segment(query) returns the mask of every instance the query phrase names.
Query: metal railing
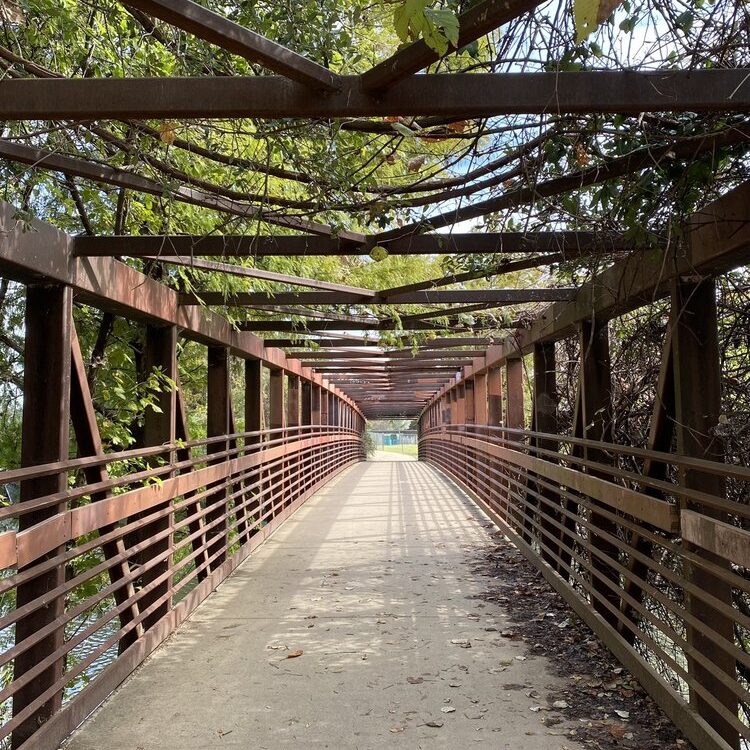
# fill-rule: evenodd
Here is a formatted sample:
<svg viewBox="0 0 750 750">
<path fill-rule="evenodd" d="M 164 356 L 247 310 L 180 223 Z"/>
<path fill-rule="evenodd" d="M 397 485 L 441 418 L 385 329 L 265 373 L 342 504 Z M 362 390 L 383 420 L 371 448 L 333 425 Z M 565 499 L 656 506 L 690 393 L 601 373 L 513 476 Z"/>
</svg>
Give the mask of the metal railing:
<svg viewBox="0 0 750 750">
<path fill-rule="evenodd" d="M 5 635 L 2 645 L 0 699 L 5 721 L 0 735 L 5 746 L 42 748 L 55 747 L 223 580 L 307 498 L 344 468 L 364 458 L 360 433 L 341 427 L 309 425 L 231 435 L 53 463 L 0 473 L 0 486 L 57 476 L 66 490 L 0 508 L 0 561 L 2 565 L 0 627 Z M 65 510 L 34 524 L 34 513 L 65 502 Z M 42 714 L 47 720 L 28 737 L 28 719 Z"/>
<path fill-rule="evenodd" d="M 422 431 L 419 456 L 442 469 L 476 499 L 501 526 L 508 536 L 636 677 L 698 748 L 733 748 L 750 741 L 748 708 L 750 704 L 750 538 L 750 506 L 684 487 L 679 478 L 686 472 L 718 475 L 740 483 L 750 482 L 749 468 L 583 439 L 506 428 L 467 424 L 435 427 Z M 654 478 L 655 463 L 662 464 L 661 478 Z"/>
</svg>

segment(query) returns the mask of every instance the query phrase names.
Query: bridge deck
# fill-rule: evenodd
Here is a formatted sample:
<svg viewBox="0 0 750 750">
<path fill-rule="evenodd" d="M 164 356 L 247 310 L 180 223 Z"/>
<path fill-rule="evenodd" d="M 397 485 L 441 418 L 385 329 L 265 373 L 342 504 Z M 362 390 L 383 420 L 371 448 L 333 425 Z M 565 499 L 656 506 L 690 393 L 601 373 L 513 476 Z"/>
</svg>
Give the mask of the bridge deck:
<svg viewBox="0 0 750 750">
<path fill-rule="evenodd" d="M 580 747 L 569 739 L 565 722 L 549 730 L 529 708 L 533 703 L 524 690 L 503 688 L 510 683 L 540 692 L 539 703 L 558 684 L 540 657 L 514 658 L 525 653 L 524 646 L 499 636 L 506 618 L 501 607 L 473 598 L 484 585 L 472 570 L 472 558 L 492 541 L 493 528 L 465 495 L 428 464 L 398 460 L 357 464 L 305 504 L 161 647 L 69 742 L 68 750 L 179 750 L 223 748 L 331 747 L 336 748 L 487 746 L 539 750 Z"/>
</svg>

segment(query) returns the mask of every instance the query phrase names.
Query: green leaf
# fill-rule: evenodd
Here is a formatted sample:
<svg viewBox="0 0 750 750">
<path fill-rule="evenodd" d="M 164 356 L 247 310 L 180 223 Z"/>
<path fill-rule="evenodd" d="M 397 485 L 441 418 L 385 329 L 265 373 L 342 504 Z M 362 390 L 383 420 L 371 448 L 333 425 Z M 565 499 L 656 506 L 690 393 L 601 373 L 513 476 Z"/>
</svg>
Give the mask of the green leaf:
<svg viewBox="0 0 750 750">
<path fill-rule="evenodd" d="M 458 47 L 459 35 L 459 22 L 458 18 L 454 12 L 446 9 L 426 9 L 424 12 L 426 18 L 434 26 L 440 29 L 446 40 L 454 47 Z"/>
<path fill-rule="evenodd" d="M 600 0 L 574 0 L 574 18 L 576 34 L 576 41 L 581 42 L 597 28 L 597 18 L 599 10 Z"/>
<path fill-rule="evenodd" d="M 427 0 L 406 0 L 395 8 L 393 18 L 395 30 L 400 40 L 405 43 L 418 38 L 425 25 L 425 7 Z"/>
</svg>

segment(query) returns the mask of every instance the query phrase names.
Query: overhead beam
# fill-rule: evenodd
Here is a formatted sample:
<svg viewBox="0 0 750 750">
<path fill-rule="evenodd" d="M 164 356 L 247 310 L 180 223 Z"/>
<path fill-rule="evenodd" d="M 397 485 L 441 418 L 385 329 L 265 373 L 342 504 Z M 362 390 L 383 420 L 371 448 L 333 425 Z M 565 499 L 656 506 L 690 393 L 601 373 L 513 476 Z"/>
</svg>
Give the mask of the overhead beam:
<svg viewBox="0 0 750 750">
<path fill-rule="evenodd" d="M 423 321 L 407 322 L 391 320 L 383 320 L 376 324 L 357 323 L 342 321 L 317 321 L 313 320 L 303 323 L 298 321 L 270 320 L 248 320 L 238 324 L 239 329 L 245 331 L 302 333 L 332 331 L 345 331 L 349 330 L 360 331 L 446 331 L 446 326 Z M 480 318 L 475 324 L 452 323 L 450 327 L 452 331 L 468 331 L 514 329 L 519 326 L 519 321 L 512 321 L 505 323 L 494 321 L 483 322 Z"/>
<path fill-rule="evenodd" d="M 698 275 L 716 275 L 750 262 L 750 182 L 746 182 L 692 215 L 683 228 L 686 247 L 677 249 L 668 246 L 645 256 L 622 261 L 605 270 L 580 289 L 573 303 L 551 305 L 527 326 L 488 350 L 485 365 L 475 372 L 483 372 L 533 350 L 534 344 L 540 341 L 560 339 L 574 334 L 579 323 L 590 318 L 607 320 L 670 295 L 672 281 L 681 277 L 694 278 Z M 440 398 L 453 383 L 440 390 Z"/>
<path fill-rule="evenodd" d="M 401 304 L 456 304 L 489 303 L 504 305 L 532 302 L 566 301 L 573 298 L 577 290 L 570 288 L 541 288 L 537 289 L 497 289 L 425 290 L 364 299 L 362 295 L 339 292 L 286 292 L 268 293 L 262 292 L 234 293 L 229 297 L 223 292 L 206 291 L 194 293 L 181 293 L 179 297 L 181 305 L 214 305 L 243 306 L 267 303 L 284 304 L 321 304 L 342 305 L 359 304 L 378 305 Z M 446 309 L 445 314 L 449 315 L 451 311 Z"/>
<path fill-rule="evenodd" d="M 750 182 L 746 182 L 692 215 L 684 228 L 686 247 L 678 250 L 669 246 L 642 256 L 631 257 L 604 270 L 580 289 L 573 303 L 552 305 L 544 311 L 526 328 L 515 333 L 498 350 L 504 356 L 530 351 L 535 341 L 562 338 L 571 334 L 579 322 L 589 317 L 607 319 L 668 296 L 672 280 L 682 275 L 717 274 L 747 263 L 750 259 Z"/>
<path fill-rule="evenodd" d="M 459 32 L 458 43 L 454 49 L 459 49 L 528 11 L 541 4 L 541 0 L 484 0 L 459 16 Z M 421 39 L 400 50 L 390 57 L 361 75 L 364 90 L 375 91 L 383 89 L 423 69 L 440 59 L 440 55 Z"/>
<path fill-rule="evenodd" d="M 105 256 L 154 257 L 166 261 L 171 258 L 182 258 L 184 263 L 196 256 L 247 257 L 290 256 L 367 255 L 378 241 L 374 236 L 365 237 L 361 244 L 344 237 L 311 235 L 249 236 L 240 235 L 210 236 L 185 235 L 136 236 L 119 235 L 115 236 L 76 236 L 74 243 L 74 254 L 81 256 Z M 600 232 L 550 231 L 552 232 L 447 233 L 415 234 L 382 243 L 391 255 L 439 254 L 544 253 L 606 253 L 632 250 L 636 245 L 622 233 Z"/>
<path fill-rule="evenodd" d="M 124 4 L 142 11 L 250 61 L 259 63 L 268 69 L 307 86 L 335 92 L 339 86 L 338 76 L 322 66 L 284 47 L 189 0 L 123 0 Z"/>
<path fill-rule="evenodd" d="M 366 296 L 375 296 L 375 292 L 364 288 L 332 283 L 314 279 L 236 265 L 195 259 L 185 259 L 168 257 L 164 258 L 157 256 L 143 256 L 144 258 L 157 261 L 171 265 L 191 268 L 195 270 L 209 272 L 219 272 L 238 277 L 257 279 L 317 289 L 332 291 L 338 291 Z"/>
<path fill-rule="evenodd" d="M 341 90 L 324 96 L 290 80 L 275 76 L 176 78 L 3 79 L 0 83 L 0 120 L 59 120 L 191 118 L 325 118 L 401 116 L 454 116 L 469 118 L 517 114 L 553 114 L 672 112 L 737 112 L 750 110 L 750 71 L 743 69 L 710 69 L 706 70 L 645 72 L 625 71 L 448 74 L 411 76 L 375 96 L 365 91 L 358 75 L 341 78 Z"/>
<path fill-rule="evenodd" d="M 178 326 L 183 337 L 209 345 L 227 346 L 236 356 L 260 359 L 269 366 L 282 368 L 313 380 L 327 390 L 331 390 L 330 384 L 313 373 L 300 367 L 298 360 L 289 360 L 281 349 L 265 348 L 263 341 L 248 333 L 240 332 L 221 316 L 197 309 L 178 306 L 176 292 L 125 264 L 110 258 L 75 258 L 71 257 L 72 238 L 46 223 L 37 220 L 21 221 L 15 207 L 0 201 L 0 275 L 27 284 L 41 281 L 64 284 L 72 288 L 78 301 L 140 321 Z"/>
<path fill-rule="evenodd" d="M 460 350 L 442 349 L 436 351 L 426 348 L 414 352 L 409 349 L 377 352 L 355 351 L 295 351 L 287 352 L 287 357 L 300 359 L 319 360 L 371 360 L 375 362 L 386 362 L 392 359 L 418 360 L 423 359 L 450 359 L 470 357 L 484 357 L 484 350 Z"/>
<path fill-rule="evenodd" d="M 364 337 L 347 336 L 345 337 L 326 337 L 274 339 L 268 338 L 264 340 L 264 345 L 287 349 L 311 345 L 320 349 L 327 348 L 355 347 L 360 348 L 376 348 L 388 351 L 400 351 L 400 349 L 392 344 L 387 344 L 376 339 L 368 339 Z M 417 347 L 440 348 L 448 348 L 466 346 L 479 346 L 485 348 L 496 343 L 493 339 L 485 337 L 459 337 L 453 338 L 444 337 L 427 339 Z M 403 340 L 404 349 L 410 348 L 411 341 L 408 337 Z"/>
</svg>

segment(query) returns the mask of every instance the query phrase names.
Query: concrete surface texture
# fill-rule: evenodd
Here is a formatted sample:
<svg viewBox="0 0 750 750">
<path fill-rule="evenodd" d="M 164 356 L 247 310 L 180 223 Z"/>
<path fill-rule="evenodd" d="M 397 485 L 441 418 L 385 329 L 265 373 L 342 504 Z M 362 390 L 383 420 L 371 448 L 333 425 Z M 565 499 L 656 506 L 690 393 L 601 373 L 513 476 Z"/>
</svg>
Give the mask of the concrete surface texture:
<svg viewBox="0 0 750 750">
<path fill-rule="evenodd" d="M 534 711 L 560 683 L 546 670 L 546 660 L 529 654 L 523 645 L 500 636 L 507 618 L 501 608 L 474 597 L 482 590 L 482 578 L 472 573 L 472 559 L 492 542 L 493 527 L 466 496 L 436 470 L 421 462 L 380 460 L 353 466 L 308 502 L 196 611 L 190 620 L 138 670 L 70 740 L 66 750 L 203 750 L 249 748 L 462 748 L 480 746 L 501 750 L 558 750 L 582 747 L 567 737 L 568 723 L 546 726 Z"/>
</svg>

